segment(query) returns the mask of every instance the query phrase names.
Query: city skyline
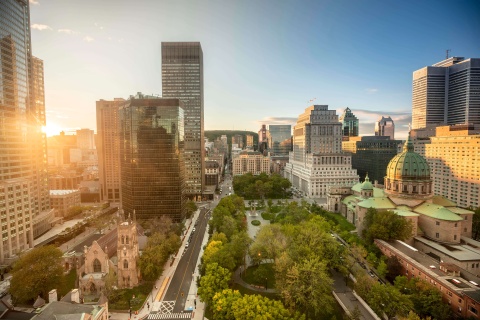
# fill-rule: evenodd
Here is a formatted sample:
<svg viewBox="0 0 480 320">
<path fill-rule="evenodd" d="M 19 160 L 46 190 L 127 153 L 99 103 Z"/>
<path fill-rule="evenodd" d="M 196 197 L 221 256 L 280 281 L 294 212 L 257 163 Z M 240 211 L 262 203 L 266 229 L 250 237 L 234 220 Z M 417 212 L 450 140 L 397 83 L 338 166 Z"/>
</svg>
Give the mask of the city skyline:
<svg viewBox="0 0 480 320">
<path fill-rule="evenodd" d="M 360 135 L 374 134 L 374 121 L 381 116 L 391 116 L 396 123 L 399 138 L 404 137 L 411 117 L 412 72 L 442 60 L 446 49 L 451 49 L 450 56 L 479 57 L 480 45 L 474 30 L 480 30 L 480 22 L 474 13 L 480 11 L 480 3 L 473 1 L 463 1 L 453 7 L 445 1 L 387 3 L 382 1 L 350 2 L 304 1 L 299 4 L 268 1 L 225 2 L 220 6 L 213 2 L 196 3 L 191 1 L 162 2 L 146 1 L 137 2 L 117 1 L 113 7 L 109 1 L 87 1 L 77 2 L 30 0 L 33 54 L 45 61 L 45 83 L 47 118 L 47 132 L 83 128 L 95 128 L 95 101 L 100 99 L 127 98 L 129 93 L 140 91 L 151 94 L 161 94 L 161 41 L 199 41 L 205 52 L 205 130 L 230 129 L 257 131 L 260 124 L 294 124 L 297 115 L 315 98 L 314 104 L 328 104 L 340 114 L 348 106 L 360 119 Z"/>
</svg>

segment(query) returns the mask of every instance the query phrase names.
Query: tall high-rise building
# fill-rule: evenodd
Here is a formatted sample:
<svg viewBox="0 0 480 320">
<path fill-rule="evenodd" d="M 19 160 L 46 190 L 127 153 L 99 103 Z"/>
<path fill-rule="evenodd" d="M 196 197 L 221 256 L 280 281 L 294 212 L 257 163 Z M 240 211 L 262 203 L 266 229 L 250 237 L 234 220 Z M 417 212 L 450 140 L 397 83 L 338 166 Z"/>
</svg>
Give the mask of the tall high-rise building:
<svg viewBox="0 0 480 320">
<path fill-rule="evenodd" d="M 162 96 L 165 98 L 176 98 L 182 100 L 185 115 L 185 192 L 189 198 L 200 200 L 202 197 L 203 188 L 205 184 L 204 167 L 204 102 L 203 69 L 203 54 L 201 46 L 199 42 L 162 42 Z"/>
<path fill-rule="evenodd" d="M 431 66 L 428 66 L 418 70 L 413 73 L 412 116 L 412 128 L 417 129 L 424 128 L 430 125 L 448 124 L 449 125 L 470 123 L 471 124 L 480 124 L 480 58 L 475 58 L 465 59 L 462 57 L 452 57 Z"/>
<path fill-rule="evenodd" d="M 364 136 L 360 137 L 352 137 L 347 141 L 342 141 L 342 147 L 343 151 L 352 153 L 352 167 L 357 170 L 360 177 L 365 178 L 368 173 L 369 180 L 378 182 L 383 183 L 387 167 L 390 161 L 398 152 L 398 146 L 402 144 L 402 140 L 393 140 L 387 136 Z"/>
<path fill-rule="evenodd" d="M 46 154 L 45 143 L 46 139 L 41 129 L 45 124 L 45 112 L 43 88 L 43 65 L 40 59 L 32 58 L 29 13 L 29 2 L 25 0 L 2 0 L 0 4 L 0 59 L 0 217 L 2 225 L 0 249 L 0 263 L 4 263 L 8 259 L 23 251 L 33 247 L 34 227 L 44 228 L 45 222 L 52 217 L 53 210 L 50 209 L 47 177 L 46 172 Z"/>
<path fill-rule="evenodd" d="M 350 187 L 357 183 L 359 179 L 356 170 L 352 169 L 351 156 L 350 154 L 342 152 L 342 125 L 338 120 L 335 110 L 328 110 L 328 105 L 314 105 L 307 108 L 299 117 L 293 131 L 293 151 L 289 156 L 289 161 L 286 165 L 284 171 L 285 177 L 291 181 L 292 185 L 300 190 L 309 197 L 314 198 L 325 198 L 330 188 L 336 186 Z"/>
<path fill-rule="evenodd" d="M 120 151 L 119 128 L 119 107 L 125 103 L 125 100 L 121 98 L 116 98 L 112 101 L 101 100 L 96 102 L 97 132 L 98 140 L 97 149 L 99 168 L 99 177 L 101 192 L 101 199 L 113 202 L 120 202 Z"/>
<path fill-rule="evenodd" d="M 340 116 L 339 120 L 342 124 L 342 128 L 343 136 L 346 137 L 355 137 L 359 135 L 359 121 L 357 117 L 353 114 L 351 110 L 347 107 L 344 111 L 342 115 Z"/>
<path fill-rule="evenodd" d="M 291 125 L 269 125 L 267 133 L 267 138 L 270 155 L 274 156 L 283 155 L 288 156 L 288 155 L 292 148 L 292 144 Z"/>
<path fill-rule="evenodd" d="M 81 130 L 76 130 L 77 142 L 77 148 L 82 149 L 94 149 L 95 147 L 94 131 L 90 129 L 79 129 Z"/>
<path fill-rule="evenodd" d="M 132 97 L 119 108 L 119 124 L 121 187 L 121 203 L 126 216 L 135 212 L 138 219 L 153 219 L 164 215 L 169 217 L 176 222 L 181 221 L 185 216 L 185 206 L 186 202 L 185 189 L 184 136 L 184 113 L 181 100 L 177 99 L 157 98 L 140 94 Z"/>
<path fill-rule="evenodd" d="M 253 135 L 247 134 L 246 137 L 246 147 L 253 147 L 254 139 Z"/>
<path fill-rule="evenodd" d="M 267 129 L 265 124 L 263 124 L 258 132 L 258 151 L 262 153 L 267 149 L 268 149 L 268 142 L 267 133 Z"/>
<path fill-rule="evenodd" d="M 435 194 L 443 196 L 463 207 L 471 207 L 476 208 L 480 206 L 480 173 L 478 165 L 480 161 L 480 126 L 476 126 L 471 125 L 458 125 L 437 127 L 435 135 L 430 137 L 430 143 L 425 144 L 425 157 L 430 165 L 433 184 L 433 189 Z"/>
<path fill-rule="evenodd" d="M 394 136 L 395 126 L 393 120 L 389 117 L 384 117 L 382 116 L 379 120 L 375 122 L 375 136 L 387 136 L 392 140 L 394 140 Z"/>
</svg>

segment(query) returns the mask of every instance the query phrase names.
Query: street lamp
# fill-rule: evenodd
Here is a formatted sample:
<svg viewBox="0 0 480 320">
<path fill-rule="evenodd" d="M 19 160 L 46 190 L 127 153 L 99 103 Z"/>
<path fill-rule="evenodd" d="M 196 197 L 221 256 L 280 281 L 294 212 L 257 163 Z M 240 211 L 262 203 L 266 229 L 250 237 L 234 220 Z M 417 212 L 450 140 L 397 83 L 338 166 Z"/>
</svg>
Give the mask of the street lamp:
<svg viewBox="0 0 480 320">
<path fill-rule="evenodd" d="M 268 288 L 267 286 L 268 282 L 268 278 L 266 276 L 265 281 L 265 290 L 269 289 Z"/>
</svg>

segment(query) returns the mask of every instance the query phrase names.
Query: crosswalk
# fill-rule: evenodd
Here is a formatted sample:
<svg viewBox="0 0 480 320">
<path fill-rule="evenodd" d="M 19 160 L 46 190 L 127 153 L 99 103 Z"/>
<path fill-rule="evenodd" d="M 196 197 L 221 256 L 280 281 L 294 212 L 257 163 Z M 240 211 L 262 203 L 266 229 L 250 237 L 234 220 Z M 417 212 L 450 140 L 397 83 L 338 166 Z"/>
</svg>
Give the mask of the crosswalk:
<svg viewBox="0 0 480 320">
<path fill-rule="evenodd" d="M 169 314 L 173 312 L 173 309 L 175 305 L 175 301 L 162 301 L 160 305 L 159 311 L 160 313 Z"/>
<path fill-rule="evenodd" d="M 189 319 L 192 317 L 192 313 L 154 313 L 156 314 L 150 313 L 152 314 L 149 314 L 147 319 L 151 320 L 156 319 L 168 319 L 172 320 L 177 319 Z"/>
</svg>

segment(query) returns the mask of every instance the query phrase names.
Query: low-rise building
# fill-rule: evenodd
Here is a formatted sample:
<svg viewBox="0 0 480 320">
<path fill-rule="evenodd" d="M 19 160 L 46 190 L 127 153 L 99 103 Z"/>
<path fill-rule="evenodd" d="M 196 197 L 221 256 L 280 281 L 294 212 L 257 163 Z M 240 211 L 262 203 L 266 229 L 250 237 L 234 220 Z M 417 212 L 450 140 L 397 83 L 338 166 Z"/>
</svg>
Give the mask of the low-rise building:
<svg viewBox="0 0 480 320">
<path fill-rule="evenodd" d="M 208 186 L 215 186 L 215 188 L 217 188 L 220 182 L 221 172 L 220 166 L 218 162 L 214 160 L 205 160 L 205 185 Z"/>
<path fill-rule="evenodd" d="M 81 195 L 80 190 L 50 190 L 50 201 L 51 207 L 55 209 L 57 217 L 69 218 L 69 209 L 75 206 L 79 206 L 81 203 Z"/>
<path fill-rule="evenodd" d="M 265 157 L 262 153 L 254 151 L 244 151 L 239 153 L 239 155 L 233 159 L 233 175 L 242 175 L 250 172 L 254 175 L 258 175 L 262 173 L 270 174 L 270 157 Z"/>
</svg>

